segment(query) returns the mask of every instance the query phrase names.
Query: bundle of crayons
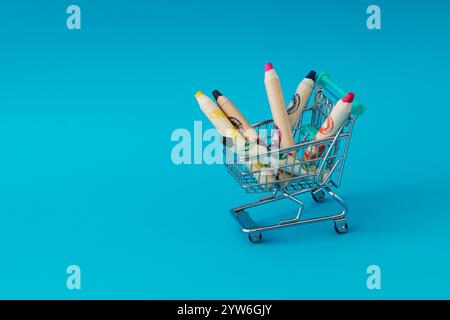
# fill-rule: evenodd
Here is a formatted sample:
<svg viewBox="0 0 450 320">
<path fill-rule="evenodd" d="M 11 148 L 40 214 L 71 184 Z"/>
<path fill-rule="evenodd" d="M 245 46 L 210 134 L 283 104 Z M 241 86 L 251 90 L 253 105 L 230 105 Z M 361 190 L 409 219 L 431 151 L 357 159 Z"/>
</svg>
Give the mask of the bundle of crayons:
<svg viewBox="0 0 450 320">
<path fill-rule="evenodd" d="M 262 183 L 270 183 L 274 181 L 304 174 L 304 167 L 297 159 L 294 151 L 288 153 L 284 160 L 288 166 L 283 170 L 278 170 L 274 164 L 278 164 L 278 159 L 273 159 L 273 156 L 264 157 L 270 150 L 288 148 L 295 145 L 293 133 L 313 91 L 316 78 L 316 72 L 312 71 L 300 82 L 292 99 L 287 107 L 286 106 L 279 78 L 271 63 L 266 63 L 265 68 L 265 74 L 264 81 L 274 124 L 276 131 L 272 136 L 270 146 L 267 146 L 264 140 L 260 138 L 258 134 L 230 99 L 221 94 L 217 89 L 212 92 L 215 102 L 200 91 L 195 94 L 200 108 L 223 137 L 232 142 L 228 147 L 238 154 L 244 154 L 248 156 L 259 155 L 258 160 L 245 162 L 250 171 L 259 170 L 255 177 Z M 351 112 L 354 94 L 350 92 L 337 102 L 323 124 L 318 130 L 315 136 L 314 142 L 334 136 Z M 324 153 L 325 145 L 308 147 L 301 157 L 303 162 L 316 159 Z"/>
</svg>

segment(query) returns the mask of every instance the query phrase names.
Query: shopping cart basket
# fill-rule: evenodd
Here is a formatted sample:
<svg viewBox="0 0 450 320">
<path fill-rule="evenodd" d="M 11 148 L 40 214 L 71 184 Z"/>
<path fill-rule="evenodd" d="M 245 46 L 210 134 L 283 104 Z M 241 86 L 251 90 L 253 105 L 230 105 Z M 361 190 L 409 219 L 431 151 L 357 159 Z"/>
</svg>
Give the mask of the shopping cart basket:
<svg viewBox="0 0 450 320">
<path fill-rule="evenodd" d="M 228 171 L 247 193 L 268 193 L 257 201 L 234 208 L 230 211 L 242 227 L 243 232 L 248 233 L 250 241 L 256 243 L 261 241 L 263 231 L 316 222 L 332 220 L 337 233 L 342 234 L 347 232 L 347 226 L 346 217 L 348 209 L 343 199 L 332 190 L 340 186 L 353 126 L 358 114 L 363 114 L 364 105 L 354 100 L 352 107 L 352 112 L 335 135 L 324 140 L 313 141 L 315 133 L 324 122 L 334 105 L 346 92 L 338 87 L 326 73 L 320 73 L 317 78 L 313 94 L 314 102 L 312 106 L 306 107 L 293 131 L 295 145 L 288 148 L 278 149 L 274 147 L 274 135 L 276 131 L 272 120 L 267 120 L 253 125 L 261 139 L 265 141 L 270 151 L 265 158 L 277 159 L 276 168 L 273 164 L 265 165 L 260 156 L 243 157 L 224 148 L 225 164 Z M 270 225 L 260 226 L 249 216 L 248 209 L 284 199 L 289 199 L 298 205 L 298 210 L 293 218 Z M 309 192 L 317 203 L 323 202 L 327 195 L 339 204 L 341 212 L 305 219 L 301 218 L 304 205 L 296 196 Z M 308 150 L 315 150 L 315 156 L 304 157 Z"/>
</svg>

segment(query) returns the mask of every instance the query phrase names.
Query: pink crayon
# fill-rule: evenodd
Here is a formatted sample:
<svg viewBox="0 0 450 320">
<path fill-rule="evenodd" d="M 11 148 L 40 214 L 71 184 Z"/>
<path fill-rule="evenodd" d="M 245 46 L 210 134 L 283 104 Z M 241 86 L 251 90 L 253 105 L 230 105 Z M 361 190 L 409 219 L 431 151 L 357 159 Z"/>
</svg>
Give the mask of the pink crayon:
<svg viewBox="0 0 450 320">
<path fill-rule="evenodd" d="M 266 63 L 264 69 L 265 67 L 265 76 L 264 81 L 274 124 L 277 129 L 278 140 L 281 148 L 289 147 L 294 145 L 294 138 L 293 138 L 291 126 L 287 111 L 279 78 L 273 67 L 272 63 Z"/>
<path fill-rule="evenodd" d="M 273 69 L 273 67 L 272 63 L 266 63 L 265 66 L 265 72 L 269 71 Z"/>
<path fill-rule="evenodd" d="M 332 110 L 314 138 L 314 141 L 319 141 L 331 137 L 336 134 L 348 116 L 351 112 L 352 108 L 352 103 L 354 99 L 354 93 L 350 92 L 340 100 L 336 103 Z M 325 149 L 325 145 L 320 145 L 319 147 L 315 146 L 309 147 L 303 156 L 303 160 L 309 160 L 314 159 L 321 156 Z"/>
</svg>

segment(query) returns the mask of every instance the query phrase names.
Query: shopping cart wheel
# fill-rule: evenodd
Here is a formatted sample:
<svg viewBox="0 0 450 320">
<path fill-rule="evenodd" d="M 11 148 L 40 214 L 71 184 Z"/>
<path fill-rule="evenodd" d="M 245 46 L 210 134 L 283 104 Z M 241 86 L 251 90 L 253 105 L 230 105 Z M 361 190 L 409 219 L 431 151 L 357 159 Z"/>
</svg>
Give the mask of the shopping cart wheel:
<svg viewBox="0 0 450 320">
<path fill-rule="evenodd" d="M 316 202 L 324 202 L 325 200 L 325 192 L 321 189 L 316 191 L 311 192 L 311 194 L 313 198 Z"/>
<path fill-rule="evenodd" d="M 259 233 L 251 233 L 249 234 L 249 238 L 250 242 L 255 243 L 259 243 L 262 239 L 262 233 L 258 232 Z"/>
<path fill-rule="evenodd" d="M 342 234 L 346 233 L 348 229 L 348 227 L 347 223 L 345 219 L 334 220 L 334 226 L 337 233 Z"/>
</svg>

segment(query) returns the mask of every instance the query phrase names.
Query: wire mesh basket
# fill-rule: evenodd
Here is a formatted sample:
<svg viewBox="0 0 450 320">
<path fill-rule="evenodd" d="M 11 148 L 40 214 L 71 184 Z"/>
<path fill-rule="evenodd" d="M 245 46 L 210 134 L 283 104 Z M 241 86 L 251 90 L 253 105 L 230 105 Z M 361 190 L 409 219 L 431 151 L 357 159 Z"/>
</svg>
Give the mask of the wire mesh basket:
<svg viewBox="0 0 450 320">
<path fill-rule="evenodd" d="M 275 165 L 263 167 L 257 164 L 261 162 L 258 157 L 242 157 L 228 149 L 224 148 L 225 164 L 229 172 L 245 191 L 251 193 L 273 192 L 276 188 L 291 192 L 300 189 L 315 189 L 321 186 L 330 184 L 336 187 L 340 185 L 352 129 L 356 116 L 349 116 L 336 136 L 320 141 L 311 141 L 310 131 L 319 128 L 328 116 L 337 98 L 325 89 L 321 87 L 316 89 L 314 105 L 304 109 L 302 118 L 294 130 L 295 145 L 291 147 L 282 149 L 276 149 L 268 154 L 270 158 L 279 160 Z M 265 140 L 270 148 L 273 136 L 276 131 L 272 120 L 266 120 L 253 126 L 260 137 Z M 317 157 L 305 157 L 307 150 L 316 148 L 319 152 Z M 274 171 L 275 180 L 269 179 L 268 171 Z"/>
</svg>

